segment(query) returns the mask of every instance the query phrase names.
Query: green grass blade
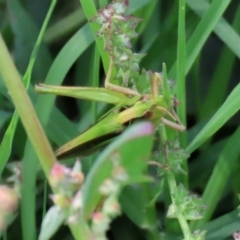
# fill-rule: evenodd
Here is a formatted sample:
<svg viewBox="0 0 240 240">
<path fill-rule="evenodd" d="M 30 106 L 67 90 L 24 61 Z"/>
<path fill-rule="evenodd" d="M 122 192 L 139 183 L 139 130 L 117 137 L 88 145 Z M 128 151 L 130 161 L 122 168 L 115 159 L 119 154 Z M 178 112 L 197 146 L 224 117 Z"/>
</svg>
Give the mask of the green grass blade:
<svg viewBox="0 0 240 240">
<path fill-rule="evenodd" d="M 0 166 L 0 176 L 8 160 L 11 153 L 12 147 L 12 143 L 15 132 L 19 117 L 18 116 L 17 112 L 15 111 L 13 115 L 10 123 L 8 128 L 5 133 L 3 139 L 1 143 L 0 152 L 0 157 L 1 161 Z M 23 83 L 26 89 L 28 89 L 30 83 L 32 72 L 39 50 L 43 37 L 45 31 L 56 3 L 56 1 L 53 1 L 50 7 L 42 27 L 40 32 L 38 38 L 31 55 L 28 67 L 25 74 L 23 78 Z"/>
<path fill-rule="evenodd" d="M 10 123 L 3 137 L 0 148 L 0 160 L 1 158 L 0 165 L 0 176 L 2 176 L 2 173 L 6 165 L 12 150 L 12 145 L 13 139 L 18 121 L 19 118 L 17 112 L 15 111 L 13 115 Z"/>
<path fill-rule="evenodd" d="M 66 116 L 55 107 L 52 109 L 50 117 L 47 127 L 47 132 L 48 136 L 53 142 L 59 146 L 62 145 L 68 141 L 69 141 L 75 137 L 76 135 L 77 124 L 74 123 L 67 119 Z M 7 100 L 11 101 L 9 94 L 7 94 L 7 90 L 5 88 L 2 81 L 1 76 L 0 77 L 0 91 Z M 36 94 L 33 87 L 30 86 L 28 91 L 31 97 L 31 99 L 35 104 L 36 102 Z M 1 119 L 2 121 L 6 119 L 7 115 L 9 118 L 10 114 L 11 113 L 7 114 L 4 114 L 2 118 Z"/>
<path fill-rule="evenodd" d="M 239 158 L 240 150 L 240 140 L 239 142 L 240 134 L 240 126 L 228 140 L 219 156 L 218 160 L 215 166 L 212 174 L 210 178 L 204 191 L 203 198 L 203 203 L 207 205 L 207 210 L 204 216 L 204 218 L 199 221 L 195 222 L 192 226 L 195 230 L 199 228 L 210 219 L 215 208 L 222 195 L 225 186 L 228 180 L 231 173 L 234 169 L 236 163 Z"/>
<path fill-rule="evenodd" d="M 0 110 L 0 130 L 2 127 L 9 118 L 11 115 L 11 113 L 3 110 Z"/>
<path fill-rule="evenodd" d="M 130 1 L 129 2 L 129 7 L 127 11 L 127 14 L 131 14 L 139 9 L 140 9 L 151 3 L 151 2 L 155 0 L 140 0 L 142 1 L 136 0 L 132 0 Z"/>
<path fill-rule="evenodd" d="M 145 7 L 139 10 L 140 11 L 134 14 L 136 17 L 140 17 L 140 18 L 145 20 L 143 21 L 142 21 L 137 29 L 137 31 L 139 35 L 143 33 L 143 31 L 145 35 L 143 36 L 146 38 L 142 40 L 144 41 L 149 41 L 149 34 L 148 30 L 152 32 L 150 33 L 154 34 L 156 31 L 158 27 L 157 24 L 154 29 L 153 31 L 153 26 L 152 26 L 148 28 L 147 27 L 152 16 L 155 8 L 157 8 L 157 5 L 158 1 L 156 0 L 154 0 Z"/>
<path fill-rule="evenodd" d="M 224 147 L 228 139 L 223 140 L 211 145 L 196 158 L 195 158 L 193 163 L 190 164 L 189 169 L 190 174 L 189 178 L 191 179 L 191 189 L 195 189 L 202 186 L 203 185 L 205 185 L 206 179 L 208 179 L 211 174 L 212 170 L 214 167 L 216 163 L 221 151 Z"/>
<path fill-rule="evenodd" d="M 109 66 L 109 58 L 108 54 L 104 49 L 104 44 L 102 40 L 98 38 L 97 37 L 97 33 L 101 27 L 97 25 L 99 24 L 89 22 L 92 32 L 94 36 L 95 41 L 102 59 L 103 64 L 105 71 L 106 74 Z M 97 14 L 97 10 L 93 1 L 91 0 L 80 0 L 80 2 L 81 4 L 87 19 L 90 20 Z"/>
<path fill-rule="evenodd" d="M 195 31 L 195 34 L 192 35 L 188 42 L 187 51 L 186 74 L 190 69 L 197 56 L 201 50 L 208 37 L 214 28 L 226 9 L 230 2 L 230 0 L 224 0 L 220 2 L 218 1 L 220 0 L 213 0 L 207 11 L 204 15 L 201 21 L 197 27 Z M 197 4 L 199 4 L 197 0 L 187 0 L 188 5 L 196 7 Z"/>
<path fill-rule="evenodd" d="M 204 127 L 196 137 L 188 146 L 186 150 L 189 153 L 191 153 L 207 140 L 209 138 L 229 120 L 240 108 L 240 84 L 238 84 L 234 89 L 221 107 Z"/>
<path fill-rule="evenodd" d="M 64 37 L 68 34 L 76 30 L 87 21 L 85 17 L 82 9 L 78 9 L 73 12 L 53 25 L 52 25 L 47 29 L 44 37 L 44 41 L 51 44 L 60 39 Z"/>
<path fill-rule="evenodd" d="M 230 0 L 224 0 L 220 2 L 218 1 L 220 0 L 214 0 L 211 4 L 207 11 L 205 13 L 200 22 L 196 28 L 196 29 L 190 38 L 187 43 L 187 48 L 186 65 L 185 74 L 187 74 L 197 57 L 210 34 L 226 9 L 230 2 Z M 175 63 L 171 70 L 169 74 L 171 78 L 175 79 L 176 71 L 176 63 Z M 187 0 L 188 5 L 194 5 L 199 6 L 199 2 L 201 4 L 203 3 L 197 0 Z"/>
<path fill-rule="evenodd" d="M 209 117 L 214 111 L 216 109 L 222 104 L 226 95 L 229 83 L 228 79 L 230 79 L 233 69 L 235 60 L 235 56 L 231 50 L 226 46 L 225 46 L 220 55 L 220 57 L 213 77 L 210 83 L 209 90 L 207 95 L 199 110 L 200 110 L 200 117 L 201 119 L 207 117 Z M 240 31 L 240 5 L 239 5 L 235 15 L 234 18 L 233 22 L 232 27 L 237 30 Z M 218 98 L 214 98 L 211 96 L 216 96 L 217 93 Z M 236 46 L 235 44 L 235 49 L 238 48 L 238 43 Z"/>
<path fill-rule="evenodd" d="M 225 19 L 221 18 L 220 18 L 218 22 L 214 28 L 214 31 L 217 35 L 232 51 L 236 56 L 240 57 L 240 47 L 239 45 L 240 37 L 237 33 L 228 23 Z M 194 10 L 199 16 L 203 16 L 204 12 L 209 8 L 209 4 L 207 1 L 203 0 L 200 1 L 196 0 L 187 0 L 187 2 L 190 8 Z M 229 1 L 225 0 L 220 2 L 224 5 L 229 3 L 231 1 Z"/>
<path fill-rule="evenodd" d="M 45 135 L 29 98 L 22 83 L 16 68 L 5 45 L 1 36 L 0 37 L 0 71 L 16 108 L 21 119 L 25 129 L 37 154 L 42 165 L 42 167 L 47 177 L 53 164 L 56 160 L 51 148 Z M 27 230 L 32 233 L 31 239 L 35 239 L 35 227 Z M 32 117 L 25 117 L 30 116 Z"/>
<path fill-rule="evenodd" d="M 31 54 L 30 60 L 25 74 L 23 78 L 23 83 L 26 88 L 27 90 L 28 88 L 30 83 L 32 72 L 36 59 L 37 58 L 41 43 L 42 43 L 44 34 L 46 30 L 48 24 L 52 14 L 57 2 L 57 0 L 52 0 L 50 5 L 49 9 L 45 18 L 39 34 L 35 45 Z"/>
<path fill-rule="evenodd" d="M 177 54 L 177 76 L 176 95 L 177 99 L 181 102 L 180 106 L 177 108 L 177 112 L 180 119 L 184 126 L 187 126 L 186 115 L 186 97 L 185 80 L 186 82 L 185 75 L 185 71 L 186 65 L 185 67 L 186 59 L 186 46 L 185 25 L 185 11 L 186 5 L 185 0 L 180 0 L 179 2 L 178 19 L 178 33 Z M 183 149 L 186 145 L 187 141 L 186 134 L 180 134 L 179 137 L 180 142 Z M 188 187 L 188 174 L 185 174 L 181 176 L 181 181 L 185 186 L 187 189 Z M 186 158 L 182 163 L 182 167 L 185 172 L 188 173 L 188 164 Z"/>
<path fill-rule="evenodd" d="M 100 57 L 99 53 L 95 47 L 94 55 L 93 68 L 92 79 L 93 79 L 92 83 L 92 87 L 96 87 L 99 86 L 99 79 Z M 92 116 L 93 122 L 94 124 L 97 120 L 97 104 L 98 103 L 94 102 L 92 104 Z"/>
<path fill-rule="evenodd" d="M 31 165 L 23 161 L 23 175 L 22 204 L 22 214 L 21 216 L 23 221 L 22 228 L 24 239 L 32 239 L 36 238 L 35 208 L 35 191 L 34 193 L 35 186 L 36 172 L 36 168 L 37 164 L 33 161 Z M 52 1 L 43 24 L 30 58 L 29 64 L 25 74 L 23 78 L 23 82 L 26 88 L 28 88 L 30 83 L 32 72 L 33 67 L 35 63 L 39 50 L 46 28 L 51 16 L 56 4 L 56 1 Z M 14 130 L 12 132 L 14 135 L 15 129 L 12 127 L 16 128 L 18 120 L 18 116 L 16 112 L 15 112 L 9 127 Z M 13 144 L 12 143 L 13 136 L 8 138 L 9 144 Z M 30 172 L 30 177 L 27 176 Z"/>
<path fill-rule="evenodd" d="M 0 175 L 2 175 L 2 172 L 8 160 L 11 153 L 12 147 L 12 143 L 16 128 L 19 118 L 17 112 L 15 111 L 13 115 L 10 123 L 4 135 L 3 139 L 1 143 L 0 152 L 0 157 L 1 161 L 0 166 Z M 32 71 L 39 49 L 40 45 L 42 41 L 43 37 L 45 31 L 56 2 L 52 2 L 55 3 L 51 5 L 48 12 L 40 32 L 36 43 L 30 58 L 29 64 L 25 74 L 23 78 L 23 83 L 26 89 L 28 89 L 30 83 Z"/>
<path fill-rule="evenodd" d="M 100 55 L 95 45 L 94 52 L 93 68 L 92 81 L 92 86 L 95 87 L 99 86 L 99 77 L 100 71 L 99 73 L 100 67 Z M 97 123 L 97 105 L 98 103 L 93 101 L 91 105 L 92 117 L 93 125 L 96 121 Z M 91 163 L 90 166 L 91 166 L 95 158 L 95 155 L 92 155 L 91 159 Z"/>
<path fill-rule="evenodd" d="M 178 31 L 178 37 L 177 58 L 177 83 L 176 88 L 177 86 L 176 95 L 177 99 L 180 100 L 181 104 L 180 105 L 177 109 L 178 113 L 178 115 L 182 123 L 186 126 L 186 100 L 185 79 L 185 72 L 186 52 L 186 43 L 185 38 L 186 40 L 185 31 L 185 8 L 186 8 L 185 4 L 185 0 L 180 0 L 179 3 L 179 10 Z M 181 145 L 184 147 L 186 144 L 186 135 L 181 134 L 183 135 L 178 136 L 180 137 Z"/>
<path fill-rule="evenodd" d="M 17 65 L 18 71 L 22 74 L 24 74 L 29 64 L 29 59 L 36 44 L 37 39 L 39 35 L 39 30 L 33 20 L 20 2 L 21 1 L 9 0 L 7 3 L 8 9 L 8 13 L 11 17 L 11 27 L 15 37 L 14 40 L 14 53 L 13 51 L 16 67 Z M 33 74 L 32 82 L 37 79 L 41 79 L 45 78 L 46 74 L 51 63 L 51 57 L 48 50 L 44 44 L 42 44 L 41 49 L 38 53 L 38 61 L 36 61 L 34 69 Z"/>
<path fill-rule="evenodd" d="M 48 135 L 48 136 L 53 142 L 59 146 L 60 146 L 74 138 L 76 136 L 76 132 L 77 126 L 76 124 L 70 121 L 65 116 L 64 114 L 57 109 L 53 109 L 53 110 L 50 116 L 50 119 L 47 125 L 47 129 L 46 131 Z M 67 132 L 66 130 L 67 128 Z"/>
<path fill-rule="evenodd" d="M 237 231 L 239 231 L 239 226 L 240 222 L 239 215 L 239 211 L 237 210 L 235 210 L 220 217 L 212 221 L 203 227 L 209 232 L 207 232 L 206 239 L 209 240 L 215 240 L 220 239 L 224 240 L 225 239 L 229 239 L 228 237 L 233 233 Z"/>
</svg>

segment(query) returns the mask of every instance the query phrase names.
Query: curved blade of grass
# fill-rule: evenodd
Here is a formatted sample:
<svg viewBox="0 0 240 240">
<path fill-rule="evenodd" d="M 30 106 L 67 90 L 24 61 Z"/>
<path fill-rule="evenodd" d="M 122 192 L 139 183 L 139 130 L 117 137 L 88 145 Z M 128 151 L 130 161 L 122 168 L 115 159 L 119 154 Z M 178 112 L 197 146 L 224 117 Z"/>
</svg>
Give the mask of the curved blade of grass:
<svg viewBox="0 0 240 240">
<path fill-rule="evenodd" d="M 215 109 L 219 107 L 222 103 L 226 94 L 228 87 L 230 76 L 231 76 L 235 61 L 235 56 L 231 50 L 226 46 L 225 46 L 220 55 L 216 69 L 216 70 L 210 84 L 208 93 L 204 101 L 201 105 L 199 110 L 200 112 L 201 118 L 205 118 L 212 114 Z M 233 22 L 232 27 L 237 30 L 240 31 L 240 5 L 239 5 L 235 15 L 234 18 Z M 235 45 L 234 49 L 238 48 L 239 43 Z M 219 96 L 215 98 L 211 96 Z M 225 60 L 227 59 L 228 61 Z"/>
<path fill-rule="evenodd" d="M 86 18 L 85 17 L 82 9 L 78 9 L 76 10 L 60 20 L 58 22 L 51 26 L 47 29 L 44 37 L 44 41 L 51 44 L 61 38 L 62 38 L 68 34 L 79 28 L 80 28 L 81 25 L 86 22 Z"/>
<path fill-rule="evenodd" d="M 186 64 L 185 75 L 186 75 L 192 66 L 207 39 L 226 9 L 230 2 L 230 0 L 225 0 L 221 1 L 217 0 L 213 0 L 210 6 L 205 13 L 200 22 L 196 28 L 196 29 L 190 38 L 187 43 L 187 49 Z M 198 0 L 187 0 L 188 5 L 192 5 L 201 6 L 202 2 Z M 176 72 L 176 63 L 175 63 L 172 68 L 169 74 L 170 78 L 175 78 Z"/>
<path fill-rule="evenodd" d="M 239 158 L 240 150 L 240 126 L 235 132 L 229 139 L 225 145 L 221 153 L 215 166 L 212 174 L 205 189 L 203 196 L 203 203 L 207 205 L 207 210 L 204 215 L 203 219 L 200 220 L 192 224 L 192 227 L 195 229 L 199 228 L 210 219 L 215 208 L 223 192 L 225 186 L 229 177 L 231 172 L 234 170 L 236 162 Z"/>
<path fill-rule="evenodd" d="M 233 233 L 239 230 L 240 220 L 238 212 L 240 211 L 236 210 L 234 211 L 233 211 L 212 221 L 203 227 L 207 230 L 206 239 L 211 240 L 223 239 L 227 239 Z"/>
<path fill-rule="evenodd" d="M 223 18 L 220 18 L 218 22 L 214 28 L 214 31 L 221 40 L 231 49 L 234 54 L 240 58 L 240 47 L 239 43 L 240 41 L 240 37 L 231 25 L 229 25 L 227 21 Z M 187 0 L 187 2 L 190 8 L 196 12 L 199 16 L 203 16 L 204 12 L 209 8 L 209 4 L 207 1 L 203 0 Z M 225 0 L 220 2 L 222 3 L 220 4 L 228 4 L 226 3 L 230 1 Z"/>
<path fill-rule="evenodd" d="M 206 179 L 210 176 L 219 156 L 221 151 L 224 147 L 225 146 L 228 139 L 223 139 L 225 140 L 222 140 L 212 144 L 207 148 L 202 151 L 198 157 L 194 158 L 194 162 L 190 163 L 189 170 L 190 168 L 190 174 L 189 178 L 191 179 L 191 187 L 192 189 L 196 189 L 201 186 L 205 185 L 206 181 Z"/>
<path fill-rule="evenodd" d="M 141 60 L 141 65 L 147 69 L 151 69 L 155 68 L 159 69 L 159 67 L 164 61 L 168 67 L 169 66 L 172 65 L 176 58 L 176 43 L 175 34 L 176 32 L 172 30 L 176 28 L 176 24 L 178 17 L 177 11 L 178 7 L 178 1 L 174 1 L 171 5 L 171 10 L 166 15 L 165 12 L 164 5 L 160 1 L 156 1 L 158 2 L 157 7 L 154 14 L 158 16 L 150 18 L 149 29 L 144 29 L 143 35 L 141 39 L 143 45 L 141 51 L 148 54 Z M 161 6 L 163 7 L 159 12 L 159 9 Z M 159 22 L 159 20 L 164 18 L 164 20 Z M 143 21 L 145 23 L 145 16 Z M 167 36 L 169 37 L 162 37 Z"/>
<path fill-rule="evenodd" d="M 22 74 L 27 72 L 27 68 L 29 65 L 29 60 L 37 40 L 39 34 L 39 30 L 38 28 L 27 12 L 20 3 L 20 1 L 10 0 L 7 3 L 8 9 L 8 13 L 11 17 L 11 27 L 13 31 L 14 35 L 14 51 L 15 63 L 20 73 Z M 44 44 L 41 47 L 41 51 L 38 52 L 38 61 L 36 61 L 33 73 L 33 77 L 32 82 L 36 79 L 41 79 L 45 78 L 46 74 L 51 63 L 51 59 L 50 54 L 48 50 Z"/>
<path fill-rule="evenodd" d="M 0 130 L 6 121 L 11 115 L 11 113 L 3 110 L 0 110 Z"/>
<path fill-rule="evenodd" d="M 76 135 L 76 131 L 77 127 L 76 123 L 74 123 L 70 121 L 64 116 L 62 112 L 61 113 L 58 109 L 54 109 L 51 114 L 50 119 L 47 125 L 47 129 L 46 131 L 50 139 L 59 146 L 60 146 L 74 138 Z M 67 128 L 67 132 L 66 130 Z"/>
<path fill-rule="evenodd" d="M 210 137 L 228 121 L 240 108 L 240 84 L 238 84 L 231 93 L 224 103 L 211 119 L 204 127 L 201 131 L 195 138 L 188 146 L 186 150 L 189 153 L 191 153 L 207 140 Z"/>
</svg>

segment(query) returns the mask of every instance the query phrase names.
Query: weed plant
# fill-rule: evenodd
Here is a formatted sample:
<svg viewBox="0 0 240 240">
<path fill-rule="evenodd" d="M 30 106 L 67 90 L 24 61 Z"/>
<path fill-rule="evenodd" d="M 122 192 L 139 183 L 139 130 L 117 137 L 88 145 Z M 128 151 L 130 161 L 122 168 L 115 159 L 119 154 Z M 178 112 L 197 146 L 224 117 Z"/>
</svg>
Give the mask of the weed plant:
<svg viewBox="0 0 240 240">
<path fill-rule="evenodd" d="M 149 125 L 134 125 L 101 152 L 89 157 L 81 157 L 81 167 L 76 163 L 72 169 L 57 165 L 53 150 L 70 140 L 93 124 L 105 113 L 111 109 L 109 105 L 82 100 L 51 95 L 38 95 L 34 90 L 34 84 L 41 82 L 53 85 L 88 86 L 101 87 L 106 76 L 110 62 L 109 53 L 104 47 L 104 40 L 97 35 L 102 26 L 91 20 L 97 14 L 97 10 L 110 3 L 106 0 L 98 0 L 63 1 L 9 0 L 0 2 L 0 132 L 1 136 L 0 157 L 0 169 L 2 184 L 11 185 L 14 190 L 8 192 L 14 203 L 8 213 L 0 206 L 0 217 L 7 216 L 8 228 L 2 232 L 3 239 L 17 239 L 32 240 L 37 239 L 41 231 L 40 239 L 47 239 L 58 229 L 51 239 L 89 239 L 93 235 L 97 239 L 160 239 L 173 240 L 177 239 L 194 240 L 237 239 L 240 228 L 239 212 L 240 168 L 239 160 L 240 146 L 239 110 L 240 106 L 239 66 L 240 48 L 240 3 L 236 0 L 185 0 L 173 1 L 151 0 L 130 0 L 127 15 L 142 19 L 135 30 L 139 34 L 132 41 L 132 52 L 147 54 L 140 62 L 140 68 L 160 73 L 164 62 L 168 69 L 167 77 L 172 83 L 171 92 L 180 103 L 177 107 L 177 113 L 186 130 L 182 133 L 163 127 L 159 135 L 155 135 Z M 55 170 L 64 172 L 64 181 L 68 183 L 62 188 L 53 176 Z M 164 146 L 163 150 L 152 156 L 150 152 L 154 135 L 156 140 L 154 144 Z M 57 201 L 63 192 L 71 195 L 71 208 L 62 201 Z M 172 162 L 156 162 L 166 158 L 165 149 L 170 148 Z M 120 173 L 121 182 L 109 177 L 114 169 Z M 113 192 L 106 192 L 112 185 L 101 185 L 106 177 L 115 187 Z M 151 165 L 138 161 L 142 154 L 148 155 Z M 108 165 L 107 159 L 120 158 L 113 169 Z M 76 159 L 70 159 L 63 163 L 72 167 Z M 80 197 L 82 192 L 77 190 L 84 184 L 86 196 Z M 18 211 L 15 205 L 16 193 L 20 196 Z M 120 157 L 112 154 L 116 149 L 121 153 Z M 96 181 L 101 187 L 101 195 L 95 185 Z M 136 132 L 140 132 L 139 138 L 131 138 Z M 128 185 L 125 176 L 131 172 Z M 43 221 L 46 211 L 49 222 Z M 104 206 L 116 207 L 105 210 Z M 70 194 L 78 193 L 76 199 Z M 117 2 L 127 4 L 129 1 L 118 1 Z M 76 177 L 77 182 L 72 181 L 72 176 Z M 48 195 L 54 191 L 51 200 Z M 54 208 L 52 201 L 59 207 Z M 100 197 L 105 194 L 105 201 Z M 45 179 L 50 182 L 50 188 Z"/>
</svg>

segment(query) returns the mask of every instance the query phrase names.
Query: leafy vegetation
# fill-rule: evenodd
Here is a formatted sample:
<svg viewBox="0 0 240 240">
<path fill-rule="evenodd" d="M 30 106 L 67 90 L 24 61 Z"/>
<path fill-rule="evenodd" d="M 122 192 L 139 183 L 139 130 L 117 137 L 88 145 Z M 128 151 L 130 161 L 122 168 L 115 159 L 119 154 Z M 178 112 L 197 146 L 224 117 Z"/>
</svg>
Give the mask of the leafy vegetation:
<svg viewBox="0 0 240 240">
<path fill-rule="evenodd" d="M 172 94 L 167 94 L 166 81 L 161 90 L 163 97 L 173 100 L 172 93 L 180 103 L 177 107 L 177 114 L 187 129 L 184 133 L 178 133 L 173 129 L 160 125 L 158 134 L 153 135 L 152 126 L 145 122 L 134 125 L 128 129 L 101 152 L 89 157 L 81 157 L 81 167 L 76 163 L 72 169 L 56 165 L 56 161 L 52 148 L 56 149 L 90 126 L 111 109 L 109 105 L 82 100 L 59 97 L 52 95 L 37 95 L 33 88 L 36 83 L 42 82 L 53 85 L 90 86 L 102 86 L 113 60 L 115 67 L 112 74 L 118 73 L 119 79 L 111 79 L 111 83 L 117 84 L 128 83 L 127 87 L 135 88 L 147 74 L 139 75 L 132 68 L 128 79 L 124 79 L 128 66 L 121 67 L 104 48 L 104 40 L 96 36 L 102 26 L 91 20 L 97 13 L 97 8 L 102 8 L 109 3 L 105 0 L 96 1 L 86 0 L 68 2 L 26 0 L 20 1 L 0 1 L 0 23 L 2 38 L 0 42 L 0 123 L 2 140 L 0 148 L 0 166 L 3 184 L 10 179 L 14 184 L 15 190 L 21 197 L 18 214 L 14 215 L 16 195 L 10 195 L 14 201 L 9 212 L 11 216 L 7 220 L 11 224 L 3 234 L 3 239 L 36 239 L 40 232 L 40 239 L 47 239 L 59 228 L 52 239 L 89 239 L 92 234 L 98 239 L 104 239 L 106 230 L 109 239 L 216 239 L 237 239 L 240 228 L 238 215 L 239 197 L 239 122 L 240 90 L 238 82 L 240 49 L 239 40 L 240 5 L 238 1 L 222 0 L 207 1 L 203 0 L 181 0 L 173 2 L 154 0 L 130 0 L 127 13 L 142 19 L 135 31 L 140 34 L 132 40 L 132 51 L 142 54 L 147 53 L 144 58 L 138 57 L 140 68 L 158 72 L 163 71 L 163 77 L 176 80 L 171 90 Z M 51 191 L 43 181 L 46 177 L 50 181 Z M 154 154 L 150 154 L 153 144 L 153 137 L 155 135 Z M 172 105 L 163 105 L 172 114 Z M 69 167 L 75 159 L 64 161 Z M 138 161 L 142 156 L 151 163 L 147 166 L 147 161 Z M 6 213 L 0 207 L 1 215 L 5 217 Z M 66 221 L 69 228 L 60 227 Z M 132 66 L 136 63 L 136 59 L 131 59 Z M 163 62 L 168 68 L 168 74 L 163 66 Z M 84 185 L 83 192 L 77 190 Z M 51 199 L 47 196 L 53 191 Z M 4 42 L 8 47 L 8 51 L 4 47 Z M 21 158 L 21 164 L 15 162 Z M 9 52 L 14 60 L 13 65 Z M 53 175 L 57 172 L 64 175 Z M 13 173 L 8 172 L 7 166 Z M 137 82 L 132 83 L 132 78 Z"/>
</svg>

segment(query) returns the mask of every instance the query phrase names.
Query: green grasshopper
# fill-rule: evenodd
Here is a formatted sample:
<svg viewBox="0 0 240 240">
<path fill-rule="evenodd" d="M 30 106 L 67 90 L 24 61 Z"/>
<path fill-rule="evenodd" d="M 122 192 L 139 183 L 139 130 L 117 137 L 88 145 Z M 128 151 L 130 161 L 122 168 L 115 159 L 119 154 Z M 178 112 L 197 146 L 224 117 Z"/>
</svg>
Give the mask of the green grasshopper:
<svg viewBox="0 0 240 240">
<path fill-rule="evenodd" d="M 131 123 L 136 120 L 149 120 L 157 127 L 161 123 L 166 125 L 179 131 L 185 130 L 185 128 L 180 122 L 173 109 L 172 102 L 169 107 L 168 100 L 158 93 L 162 83 L 160 73 L 146 72 L 149 74 L 150 86 L 150 94 L 140 94 L 140 93 L 131 89 L 111 84 L 109 81 L 112 71 L 113 65 L 111 60 L 109 70 L 105 82 L 105 88 L 77 87 L 68 87 L 39 84 L 35 86 L 35 90 L 39 93 L 47 93 L 90 100 L 108 103 L 116 105 L 116 106 L 97 121 L 97 123 L 72 140 L 68 142 L 58 149 L 55 153 L 59 159 L 71 157 L 78 155 L 81 156 L 86 156 L 103 147 L 122 132 Z M 171 97 L 171 102 L 175 99 Z M 167 117 L 172 119 L 170 121 Z"/>
<path fill-rule="evenodd" d="M 68 87 L 52 86 L 40 84 L 35 87 L 36 91 L 40 93 L 48 93 L 90 100 L 113 104 L 116 106 L 97 121 L 98 122 L 84 132 L 79 136 L 59 148 L 56 152 L 57 158 L 62 158 L 74 156 L 77 154 L 82 156 L 87 155 L 104 146 L 123 131 L 128 125 L 137 120 L 150 120 L 156 127 L 161 123 L 166 125 L 179 131 L 183 131 L 185 128 L 180 122 L 174 111 L 174 107 L 177 103 L 172 96 L 167 81 L 165 67 L 163 69 L 163 82 L 160 74 L 149 71 L 139 71 L 139 63 L 144 54 L 137 54 L 132 52 L 131 47 L 131 39 L 137 36 L 135 29 L 139 21 L 139 19 L 125 15 L 129 2 L 121 0 L 114 0 L 103 9 L 99 10 L 97 15 L 92 19 L 101 25 L 98 35 L 104 38 L 105 48 L 108 52 L 110 57 L 110 62 L 105 82 L 105 88 L 75 87 Z M 115 78 L 120 78 L 122 82 L 132 86 L 129 88 L 115 85 L 109 82 L 112 77 L 112 71 L 114 67 L 117 71 Z"/>
</svg>

